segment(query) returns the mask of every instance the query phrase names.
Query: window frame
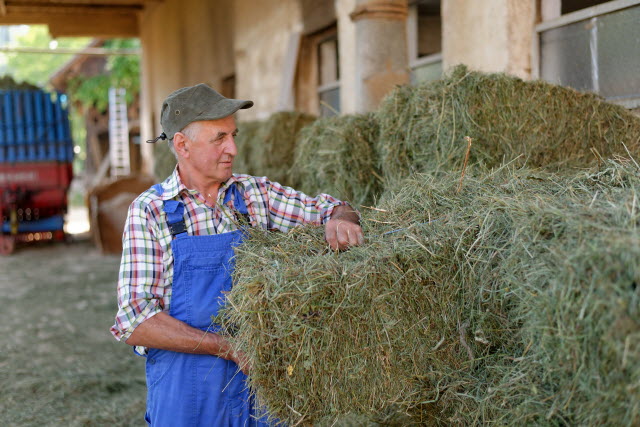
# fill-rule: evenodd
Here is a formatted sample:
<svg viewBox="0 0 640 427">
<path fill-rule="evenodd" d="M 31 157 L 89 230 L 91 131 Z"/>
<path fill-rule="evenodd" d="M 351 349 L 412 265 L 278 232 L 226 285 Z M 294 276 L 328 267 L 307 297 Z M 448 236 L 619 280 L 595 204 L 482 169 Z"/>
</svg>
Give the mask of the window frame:
<svg viewBox="0 0 640 427">
<path fill-rule="evenodd" d="M 317 78 L 316 85 L 316 92 L 318 103 L 318 113 L 320 117 L 326 117 L 334 115 L 334 114 L 327 115 L 323 112 L 328 111 L 339 115 L 342 108 L 339 101 L 337 110 L 330 105 L 326 104 L 322 101 L 322 96 L 326 93 L 337 89 L 339 96 L 341 87 L 340 81 L 341 79 L 340 73 L 339 40 L 338 36 L 337 25 L 330 27 L 321 33 L 315 40 L 315 47 L 314 45 L 317 72 L 316 73 Z M 335 67 L 336 80 L 325 83 L 321 82 L 322 71 L 321 51 L 321 44 L 335 40 L 336 58 Z"/>
<path fill-rule="evenodd" d="M 629 8 L 640 6 L 640 0 L 613 0 L 608 2 L 576 11 L 543 21 L 535 26 L 534 32 L 532 51 L 532 79 L 541 79 L 541 57 L 540 42 L 541 34 L 546 31 L 559 28 L 579 22 L 591 20 L 595 22 L 598 17 Z M 640 96 L 635 98 L 617 99 L 608 99 L 608 101 L 631 109 L 640 107 Z M 592 64 L 597 74 L 598 69 L 597 64 Z M 596 74 L 596 89 L 600 89 L 597 84 L 598 78 Z"/>
<path fill-rule="evenodd" d="M 413 82 L 416 70 L 424 66 L 440 63 L 443 61 L 442 46 L 440 52 L 423 56 L 418 56 L 418 5 L 415 1 L 408 4 L 407 27 L 407 41 L 409 64 L 412 82 Z"/>
</svg>

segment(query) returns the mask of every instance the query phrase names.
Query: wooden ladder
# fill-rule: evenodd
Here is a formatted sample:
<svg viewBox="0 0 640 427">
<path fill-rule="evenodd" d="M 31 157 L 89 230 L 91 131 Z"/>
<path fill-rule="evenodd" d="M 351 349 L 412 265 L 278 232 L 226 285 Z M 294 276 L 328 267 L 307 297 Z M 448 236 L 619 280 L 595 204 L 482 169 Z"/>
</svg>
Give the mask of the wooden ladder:
<svg viewBox="0 0 640 427">
<path fill-rule="evenodd" d="M 129 130 L 127 113 L 126 92 L 125 88 L 117 88 L 111 87 L 108 94 L 109 100 L 109 146 L 110 170 L 112 178 L 130 175 L 131 170 L 130 165 L 129 138 Z"/>
</svg>

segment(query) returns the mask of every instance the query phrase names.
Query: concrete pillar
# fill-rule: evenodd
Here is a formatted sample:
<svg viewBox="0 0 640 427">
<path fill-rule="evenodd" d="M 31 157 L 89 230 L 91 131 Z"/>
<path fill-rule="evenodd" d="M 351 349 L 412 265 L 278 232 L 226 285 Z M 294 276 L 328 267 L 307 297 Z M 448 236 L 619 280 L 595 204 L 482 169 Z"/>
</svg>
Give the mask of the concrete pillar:
<svg viewBox="0 0 640 427">
<path fill-rule="evenodd" d="M 354 25 L 355 50 L 352 50 L 355 74 L 355 112 L 363 113 L 375 110 L 384 96 L 390 92 L 396 85 L 408 83 L 410 79 L 408 64 L 408 52 L 406 34 L 406 25 L 408 10 L 407 0 L 355 0 L 355 7 L 350 14 L 350 18 Z M 345 77 L 345 72 L 340 74 Z"/>
<path fill-rule="evenodd" d="M 355 9 L 357 0 L 335 0 L 335 6 L 336 18 L 337 22 L 339 59 L 340 81 L 340 101 L 341 113 L 346 114 L 352 114 L 357 112 L 356 94 L 358 77 L 356 71 L 356 27 L 350 16 L 351 12 Z"/>
<path fill-rule="evenodd" d="M 462 62 L 473 69 L 488 72 L 506 72 L 524 78 L 531 77 L 531 55 L 536 16 L 536 1 L 514 0 L 442 0 L 443 66 L 445 70 Z"/>
</svg>

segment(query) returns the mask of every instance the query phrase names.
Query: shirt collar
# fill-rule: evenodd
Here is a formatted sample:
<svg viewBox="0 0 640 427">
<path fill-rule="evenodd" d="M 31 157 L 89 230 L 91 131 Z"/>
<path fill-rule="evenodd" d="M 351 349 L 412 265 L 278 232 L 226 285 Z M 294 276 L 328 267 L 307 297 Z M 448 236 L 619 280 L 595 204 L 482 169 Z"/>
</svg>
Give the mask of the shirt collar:
<svg viewBox="0 0 640 427">
<path fill-rule="evenodd" d="M 162 201 L 174 199 L 180 194 L 184 192 L 191 194 L 197 193 L 197 190 L 193 189 L 188 189 L 181 180 L 177 164 L 171 175 L 162 183 L 163 193 L 161 197 Z M 229 179 L 220 186 L 218 193 L 218 199 L 224 193 L 231 184 L 238 181 L 237 175 L 233 175 Z"/>
</svg>

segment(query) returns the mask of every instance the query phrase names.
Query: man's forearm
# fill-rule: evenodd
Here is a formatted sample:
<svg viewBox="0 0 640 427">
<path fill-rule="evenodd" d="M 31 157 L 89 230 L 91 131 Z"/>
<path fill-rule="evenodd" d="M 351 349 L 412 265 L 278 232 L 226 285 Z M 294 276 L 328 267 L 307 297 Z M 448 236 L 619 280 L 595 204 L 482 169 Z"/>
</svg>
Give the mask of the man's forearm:
<svg viewBox="0 0 640 427">
<path fill-rule="evenodd" d="M 215 355 L 233 361 L 234 353 L 228 341 L 221 336 L 211 332 L 205 332 L 192 327 L 181 321 L 172 317 L 164 312 L 160 312 L 137 326 L 125 343 L 134 346 L 142 346 L 186 353 Z"/>
</svg>

